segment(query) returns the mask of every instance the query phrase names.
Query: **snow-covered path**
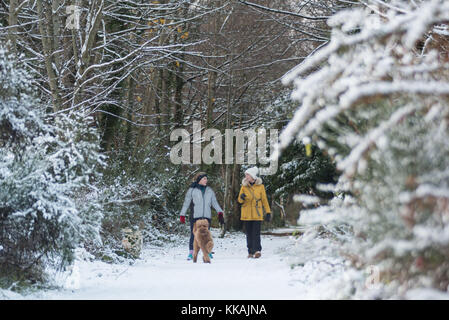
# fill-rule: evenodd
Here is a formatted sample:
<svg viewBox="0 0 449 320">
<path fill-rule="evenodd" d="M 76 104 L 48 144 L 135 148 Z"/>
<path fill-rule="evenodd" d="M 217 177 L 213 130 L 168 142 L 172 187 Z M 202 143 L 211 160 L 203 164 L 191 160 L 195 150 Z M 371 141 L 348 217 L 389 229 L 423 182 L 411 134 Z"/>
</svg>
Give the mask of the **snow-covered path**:
<svg viewBox="0 0 449 320">
<path fill-rule="evenodd" d="M 223 239 L 218 238 L 219 229 L 212 229 L 215 245 L 214 250 L 215 254 L 211 264 L 204 264 L 200 252 L 198 264 L 186 260 L 188 251 L 188 239 L 184 236 L 174 243 L 161 246 L 146 246 L 138 260 L 131 264 L 110 264 L 96 260 L 84 250 L 77 250 L 77 257 L 72 271 L 56 274 L 54 281 L 61 289 L 38 291 L 24 296 L 7 290 L 0 290 L 0 299 L 15 299 L 78 300 L 130 299 L 141 300 L 277 300 L 302 299 L 350 299 L 352 286 L 349 280 L 345 261 L 338 253 L 338 245 L 329 240 L 318 237 L 313 228 L 309 228 L 301 237 L 283 236 L 262 236 L 262 258 L 248 260 L 245 235 L 240 232 L 227 233 Z"/>
<path fill-rule="evenodd" d="M 148 247 L 143 251 L 141 259 L 130 266 L 78 260 L 75 265 L 73 274 L 67 281 L 67 285 L 70 289 L 48 291 L 32 298 L 45 299 L 296 299 L 299 293 L 289 274 L 291 269 L 284 254 L 286 247 L 293 245 L 295 240 L 285 237 L 262 236 L 263 256 L 259 259 L 247 259 L 245 236 L 241 233 L 229 233 L 222 239 L 217 237 L 217 231 L 213 229 L 215 245 L 214 250 L 215 254 L 211 264 L 203 264 L 201 252 L 197 264 L 186 260 L 187 252 L 187 238 L 184 245 L 165 247 Z"/>
<path fill-rule="evenodd" d="M 449 295 L 427 288 L 419 288 L 402 296 L 384 290 L 397 290 L 385 288 L 380 283 L 372 282 L 373 276 L 371 268 L 365 271 L 352 269 L 344 258 L 339 255 L 341 244 L 326 237 L 320 237 L 315 228 L 307 228 L 302 236 L 262 236 L 262 257 L 258 259 L 247 259 L 245 235 L 241 232 L 227 233 L 224 239 L 218 238 L 218 229 L 212 230 L 215 242 L 214 257 L 211 264 L 203 264 L 201 252 L 197 263 L 186 261 L 188 237 L 180 238 L 176 243 L 166 244 L 162 247 L 148 246 L 143 250 L 141 258 L 130 264 L 110 264 L 96 260 L 84 250 L 77 250 L 77 257 L 72 271 L 56 274 L 54 281 L 61 289 L 35 291 L 25 295 L 0 288 L 0 300 L 8 299 L 83 300 L 201 300 L 289 300 L 312 299 L 378 299 L 386 292 L 389 297 L 413 299 L 447 299 Z"/>
</svg>

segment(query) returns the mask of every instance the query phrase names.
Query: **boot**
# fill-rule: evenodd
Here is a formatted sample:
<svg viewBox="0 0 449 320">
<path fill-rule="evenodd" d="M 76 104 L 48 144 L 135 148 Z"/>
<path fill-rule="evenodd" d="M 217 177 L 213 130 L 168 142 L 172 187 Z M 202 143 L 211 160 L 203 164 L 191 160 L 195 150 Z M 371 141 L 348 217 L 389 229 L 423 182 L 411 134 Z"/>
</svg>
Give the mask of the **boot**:
<svg viewBox="0 0 449 320">
<path fill-rule="evenodd" d="M 261 252 L 260 251 L 256 251 L 254 255 L 254 258 L 260 258 L 261 256 Z"/>
</svg>

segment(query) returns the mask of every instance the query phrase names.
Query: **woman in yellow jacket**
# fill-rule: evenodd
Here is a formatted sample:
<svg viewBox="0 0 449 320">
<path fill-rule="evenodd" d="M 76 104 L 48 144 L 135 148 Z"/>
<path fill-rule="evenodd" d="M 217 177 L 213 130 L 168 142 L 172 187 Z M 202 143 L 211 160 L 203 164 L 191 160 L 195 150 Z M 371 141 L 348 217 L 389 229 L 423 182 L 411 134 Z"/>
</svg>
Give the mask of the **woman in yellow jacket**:
<svg viewBox="0 0 449 320">
<path fill-rule="evenodd" d="M 242 186 L 239 193 L 238 202 L 242 204 L 241 209 L 241 219 L 245 224 L 248 254 L 248 258 L 260 258 L 262 249 L 260 235 L 261 231 L 261 225 L 264 218 L 263 214 L 266 213 L 265 220 L 270 221 L 271 217 L 271 213 L 266 194 L 265 188 L 260 177 L 258 177 L 258 167 L 253 167 L 245 170 L 245 177 L 242 182 Z"/>
</svg>

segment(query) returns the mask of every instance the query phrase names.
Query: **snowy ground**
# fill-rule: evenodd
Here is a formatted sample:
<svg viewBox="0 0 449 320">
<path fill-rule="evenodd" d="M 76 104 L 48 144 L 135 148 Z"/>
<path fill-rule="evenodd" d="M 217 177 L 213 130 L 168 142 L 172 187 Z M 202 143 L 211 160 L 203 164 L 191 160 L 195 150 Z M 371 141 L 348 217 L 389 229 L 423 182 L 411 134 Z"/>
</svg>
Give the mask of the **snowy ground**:
<svg viewBox="0 0 449 320">
<path fill-rule="evenodd" d="M 199 262 L 195 264 L 186 260 L 188 238 L 183 239 L 180 243 L 162 247 L 147 246 L 143 251 L 140 259 L 131 265 L 123 264 L 110 264 L 88 259 L 88 253 L 80 252 L 70 275 L 61 275 L 57 282 L 62 283 L 62 289 L 36 293 L 23 297 L 7 291 L 2 291 L 3 298 L 18 299 L 179 299 L 204 299 L 208 300 L 221 299 L 271 299 L 276 300 L 299 299 L 343 299 L 348 297 L 347 284 L 347 278 L 343 259 L 337 256 L 329 241 L 305 235 L 300 237 L 286 236 L 262 236 L 262 257 L 258 259 L 247 259 L 245 234 L 241 233 L 227 233 L 224 239 L 218 238 L 218 230 L 212 230 L 215 242 L 214 257 L 211 264 L 203 264 L 200 252 Z"/>
<path fill-rule="evenodd" d="M 107 299 L 166 300 L 276 300 L 309 299 L 373 299 L 385 297 L 385 288 L 369 281 L 372 277 L 371 270 L 357 271 L 349 267 L 349 263 L 339 255 L 341 245 L 327 238 L 319 237 L 316 229 L 309 227 L 302 236 L 262 236 L 262 257 L 258 259 L 247 259 L 245 234 L 239 232 L 227 233 L 224 239 L 218 238 L 218 229 L 212 229 L 215 243 L 214 258 L 211 264 L 203 264 L 201 252 L 197 264 L 186 260 L 188 239 L 184 237 L 163 247 L 145 246 L 140 259 L 131 264 L 110 264 L 95 260 L 84 250 L 77 250 L 77 258 L 72 270 L 56 276 L 55 281 L 61 289 L 35 292 L 24 296 L 8 290 L 0 290 L 0 299 L 91 300 Z M 387 295 L 394 299 L 448 299 L 449 295 L 430 289 L 421 288 L 408 291 L 405 296 Z M 287 230 L 276 230 L 281 234 Z"/>
</svg>

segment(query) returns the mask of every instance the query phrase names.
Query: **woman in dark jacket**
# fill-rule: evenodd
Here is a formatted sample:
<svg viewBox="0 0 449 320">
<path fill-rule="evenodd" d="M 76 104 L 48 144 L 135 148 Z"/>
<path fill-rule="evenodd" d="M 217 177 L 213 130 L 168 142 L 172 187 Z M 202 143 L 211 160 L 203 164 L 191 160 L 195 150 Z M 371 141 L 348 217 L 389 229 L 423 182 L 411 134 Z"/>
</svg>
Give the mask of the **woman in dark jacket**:
<svg viewBox="0 0 449 320">
<path fill-rule="evenodd" d="M 213 206 L 217 213 L 220 224 L 224 223 L 223 211 L 217 201 L 214 191 L 207 184 L 207 174 L 203 172 L 199 172 L 195 176 L 191 185 L 186 194 L 184 202 L 180 214 L 180 219 L 181 223 L 185 223 L 185 216 L 188 209 L 192 208 L 190 215 L 190 228 L 191 234 L 189 244 L 189 251 L 188 260 L 193 259 L 193 243 L 194 239 L 193 230 L 193 226 L 196 220 L 201 219 L 207 219 L 209 222 L 209 228 L 211 223 L 211 207 Z M 212 258 L 211 254 L 208 255 Z"/>
</svg>

